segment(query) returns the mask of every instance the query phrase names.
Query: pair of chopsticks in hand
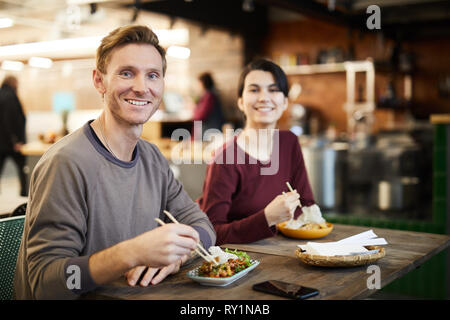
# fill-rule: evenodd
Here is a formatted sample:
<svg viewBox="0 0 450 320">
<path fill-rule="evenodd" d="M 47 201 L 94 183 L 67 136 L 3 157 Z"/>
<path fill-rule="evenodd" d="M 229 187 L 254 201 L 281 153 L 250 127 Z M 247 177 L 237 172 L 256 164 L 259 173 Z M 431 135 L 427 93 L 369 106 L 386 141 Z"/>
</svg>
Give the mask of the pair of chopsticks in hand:
<svg viewBox="0 0 450 320">
<path fill-rule="evenodd" d="M 286 182 L 287 187 L 289 188 L 290 192 L 294 192 L 294 190 L 290 184 L 289 182 Z M 299 204 L 299 208 L 302 208 L 301 201 Z M 283 190 L 282 194 L 284 195 L 286 194 Z M 288 221 L 292 221 L 293 220 L 293 216 L 292 218 Z"/>
<path fill-rule="evenodd" d="M 288 181 L 287 183 L 286 181 L 286 184 L 288 187 L 290 191 L 290 192 L 294 192 L 294 190 Z M 301 209 L 302 207 L 301 202 L 300 201 L 299 206 Z M 284 191 L 281 193 L 286 194 Z"/>
<path fill-rule="evenodd" d="M 208 262 L 212 262 L 216 265 L 219 265 L 215 259 L 206 251 L 200 243 L 197 243 L 197 247 L 195 250 L 197 253 L 199 255 L 205 260 Z M 175 219 L 171 213 L 165 210 L 163 211 L 173 223 L 178 224 L 180 223 Z M 155 218 L 155 222 L 156 221 L 161 225 L 165 225 L 165 224 L 161 219 L 157 218 Z"/>
</svg>

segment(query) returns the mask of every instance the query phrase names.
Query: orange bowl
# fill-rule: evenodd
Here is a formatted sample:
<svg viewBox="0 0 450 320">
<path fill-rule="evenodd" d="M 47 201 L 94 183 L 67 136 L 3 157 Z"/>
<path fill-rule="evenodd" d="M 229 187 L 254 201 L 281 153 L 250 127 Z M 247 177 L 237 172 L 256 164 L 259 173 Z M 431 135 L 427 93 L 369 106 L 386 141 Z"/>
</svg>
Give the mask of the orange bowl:
<svg viewBox="0 0 450 320">
<path fill-rule="evenodd" d="M 287 221 L 281 223 L 277 225 L 278 228 L 282 234 L 288 237 L 300 239 L 316 239 L 321 238 L 327 235 L 331 232 L 333 228 L 333 224 L 326 222 L 328 228 L 311 230 L 293 229 L 285 228 Z"/>
</svg>

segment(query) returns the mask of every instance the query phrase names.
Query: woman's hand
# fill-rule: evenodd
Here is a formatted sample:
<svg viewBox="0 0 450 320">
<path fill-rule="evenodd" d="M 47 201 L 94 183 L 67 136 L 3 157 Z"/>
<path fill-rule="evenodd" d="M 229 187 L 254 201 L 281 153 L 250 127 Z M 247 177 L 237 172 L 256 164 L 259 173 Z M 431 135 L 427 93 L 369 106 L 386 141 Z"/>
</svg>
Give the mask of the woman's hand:
<svg viewBox="0 0 450 320">
<path fill-rule="evenodd" d="M 145 273 L 138 285 L 145 287 L 151 284 L 155 285 L 159 283 L 169 275 L 173 274 L 178 272 L 182 264 L 187 261 L 189 255 L 185 255 L 178 261 L 162 268 L 155 268 L 143 266 L 138 266 L 132 269 L 125 273 L 125 277 L 127 281 L 130 286 L 135 286 L 142 275 L 145 271 Z"/>
<path fill-rule="evenodd" d="M 285 221 L 289 220 L 293 217 L 296 207 L 300 205 L 300 195 L 294 190 L 293 192 L 289 192 L 278 196 L 268 204 L 264 210 L 269 227 Z"/>
</svg>

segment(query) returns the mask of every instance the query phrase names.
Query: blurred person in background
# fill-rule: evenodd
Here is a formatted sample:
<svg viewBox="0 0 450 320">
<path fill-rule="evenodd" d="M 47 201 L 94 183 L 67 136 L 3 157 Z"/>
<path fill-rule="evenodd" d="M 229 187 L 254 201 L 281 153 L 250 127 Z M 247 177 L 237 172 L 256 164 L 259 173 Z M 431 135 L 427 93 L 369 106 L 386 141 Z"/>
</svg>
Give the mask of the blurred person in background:
<svg viewBox="0 0 450 320">
<path fill-rule="evenodd" d="M 20 153 L 21 146 L 26 143 L 26 132 L 25 134 L 26 118 L 21 103 L 17 95 L 18 81 L 16 77 L 9 75 L 3 81 L 0 91 L 0 177 L 6 160 L 9 156 L 13 160 L 17 167 L 20 181 L 20 196 L 27 196 L 28 191 L 26 185 L 26 176 L 24 172 L 24 168 L 26 161 L 26 157 Z"/>
<path fill-rule="evenodd" d="M 202 121 L 202 135 L 209 129 L 217 129 L 222 131 L 222 127 L 225 122 L 220 99 L 219 95 L 215 87 L 215 84 L 212 76 L 209 72 L 205 72 L 199 75 L 198 80 L 201 93 L 201 96 L 194 110 L 193 121 Z"/>
</svg>

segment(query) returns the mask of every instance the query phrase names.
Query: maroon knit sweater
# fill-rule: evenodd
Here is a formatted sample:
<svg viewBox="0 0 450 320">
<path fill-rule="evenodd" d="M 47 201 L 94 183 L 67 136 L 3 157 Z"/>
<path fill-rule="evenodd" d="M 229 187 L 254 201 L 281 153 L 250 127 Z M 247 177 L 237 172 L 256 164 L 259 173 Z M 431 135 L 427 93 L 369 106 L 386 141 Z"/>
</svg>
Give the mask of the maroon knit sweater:
<svg viewBox="0 0 450 320">
<path fill-rule="evenodd" d="M 264 212 L 265 207 L 277 196 L 284 192 L 290 192 L 286 185 L 287 180 L 299 194 L 302 205 L 309 206 L 315 203 L 308 179 L 303 157 L 297 137 L 289 131 L 279 131 L 279 143 L 274 139 L 274 151 L 269 162 L 263 163 L 253 158 L 242 150 L 237 144 L 237 136 L 216 151 L 214 161 L 208 165 L 202 195 L 197 201 L 200 207 L 208 216 L 214 227 L 217 234 L 216 246 L 226 243 L 247 243 L 274 236 L 277 232 L 275 226 L 269 227 Z M 262 175 L 260 171 L 265 169 L 274 172 L 277 167 L 276 174 Z M 297 218 L 303 212 L 298 207 L 293 217 Z M 275 164 L 278 158 L 278 165 Z M 279 150 L 278 155 L 275 150 Z"/>
</svg>

